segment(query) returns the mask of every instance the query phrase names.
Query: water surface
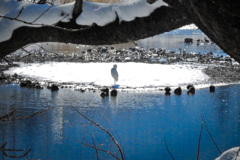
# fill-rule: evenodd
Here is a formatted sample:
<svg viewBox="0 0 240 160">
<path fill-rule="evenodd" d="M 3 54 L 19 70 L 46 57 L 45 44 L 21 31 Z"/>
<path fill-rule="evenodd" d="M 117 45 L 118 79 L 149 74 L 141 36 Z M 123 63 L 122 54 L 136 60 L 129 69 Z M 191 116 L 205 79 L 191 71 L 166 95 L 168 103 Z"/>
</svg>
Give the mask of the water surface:
<svg viewBox="0 0 240 160">
<path fill-rule="evenodd" d="M 180 96 L 172 95 L 167 97 L 161 92 L 120 92 L 116 98 L 113 97 L 101 98 L 98 92 L 93 93 L 89 92 L 82 93 L 68 89 L 62 89 L 56 92 L 52 92 L 47 89 L 39 90 L 35 89 L 21 88 L 17 85 L 6 85 L 0 87 L 0 116 L 14 109 L 17 109 L 16 117 L 30 114 L 54 106 L 53 110 L 47 112 L 28 119 L 8 122 L 1 122 L 0 137 L 0 145 L 7 142 L 7 147 L 12 148 L 16 148 L 33 149 L 27 156 L 27 159 L 44 159 L 63 160 L 96 159 L 95 150 L 81 144 L 81 142 L 87 143 L 93 145 L 92 137 L 94 138 L 96 145 L 104 149 L 109 150 L 120 156 L 107 135 L 97 128 L 92 126 L 77 113 L 71 106 L 75 106 L 79 111 L 104 127 L 111 132 L 122 147 L 124 152 L 125 158 L 130 160 L 135 159 L 141 160 L 150 159 L 159 159 L 166 160 L 171 158 L 167 152 L 164 142 L 165 137 L 169 148 L 176 159 L 180 159 L 189 160 L 196 159 L 198 141 L 201 125 L 201 113 L 205 118 L 206 123 L 220 149 L 223 151 L 239 145 L 240 139 L 240 110 L 239 106 L 240 102 L 240 85 L 232 85 L 217 87 L 216 91 L 213 95 L 206 89 L 197 90 L 195 95 L 189 96 L 185 92 Z M 203 160 L 211 160 L 219 156 L 218 152 L 204 128 L 202 136 L 200 155 Z M 106 154 L 99 153 L 99 156 L 103 159 L 114 159 Z M 1 159 L 8 159 L 1 154 Z"/>
</svg>

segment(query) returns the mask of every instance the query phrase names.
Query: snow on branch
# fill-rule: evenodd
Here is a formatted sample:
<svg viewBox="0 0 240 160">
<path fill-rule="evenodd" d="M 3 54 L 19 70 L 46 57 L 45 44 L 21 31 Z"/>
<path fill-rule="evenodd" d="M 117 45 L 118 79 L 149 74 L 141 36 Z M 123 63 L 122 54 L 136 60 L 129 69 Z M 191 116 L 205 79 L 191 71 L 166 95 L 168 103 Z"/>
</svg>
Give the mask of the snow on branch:
<svg viewBox="0 0 240 160">
<path fill-rule="evenodd" d="M 14 30 L 23 26 L 39 27 L 46 26 L 50 26 L 55 24 L 59 22 L 63 22 L 67 23 L 71 21 L 76 19 L 76 23 L 81 29 L 81 26 L 91 26 L 95 24 L 99 26 L 104 26 L 119 19 L 119 22 L 126 21 L 128 22 L 133 20 L 138 17 L 146 17 L 150 15 L 154 10 L 164 5 L 167 6 L 167 4 L 161 0 L 153 1 L 152 5 L 147 0 L 136 0 L 119 3 L 109 4 L 95 3 L 78 0 L 74 3 L 75 2 L 63 5 L 35 4 L 31 4 L 23 2 L 19 2 L 12 0 L 13 1 L 2 3 L 4 2 L 0 2 L 1 6 L 0 9 L 5 10 L 5 12 L 0 12 L 0 17 L 3 17 L 0 20 L 0 42 L 10 39 L 12 35 Z"/>
</svg>

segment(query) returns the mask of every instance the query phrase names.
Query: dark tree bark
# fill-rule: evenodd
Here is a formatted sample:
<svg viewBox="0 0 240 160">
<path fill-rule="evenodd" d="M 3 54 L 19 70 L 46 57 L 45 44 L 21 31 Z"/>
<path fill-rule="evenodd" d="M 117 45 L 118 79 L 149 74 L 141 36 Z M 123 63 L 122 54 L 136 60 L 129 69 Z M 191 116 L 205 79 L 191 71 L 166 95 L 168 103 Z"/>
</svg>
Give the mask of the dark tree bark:
<svg viewBox="0 0 240 160">
<path fill-rule="evenodd" d="M 228 54 L 240 63 L 240 44 L 239 46 L 240 40 L 240 2 L 232 0 L 228 1 L 222 0 L 163 0 L 167 3 L 172 6 L 173 9 L 185 14 L 190 20 L 194 23 L 213 41 L 219 46 Z"/>
</svg>

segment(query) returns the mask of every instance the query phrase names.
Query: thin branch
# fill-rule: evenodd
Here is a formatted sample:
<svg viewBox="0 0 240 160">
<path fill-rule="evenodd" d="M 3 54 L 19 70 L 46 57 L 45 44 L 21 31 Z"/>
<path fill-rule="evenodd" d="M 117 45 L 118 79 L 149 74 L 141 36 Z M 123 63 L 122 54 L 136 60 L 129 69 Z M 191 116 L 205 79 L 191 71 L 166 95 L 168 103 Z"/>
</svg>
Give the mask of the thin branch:
<svg viewBox="0 0 240 160">
<path fill-rule="evenodd" d="M 212 136 L 209 130 L 208 129 L 208 128 L 206 124 L 203 116 L 201 114 L 201 118 L 208 133 L 212 141 L 216 147 L 220 155 L 222 154 L 222 153 L 219 148 Z"/>
<path fill-rule="evenodd" d="M 11 20 L 20 22 L 26 24 L 34 26 L 50 27 L 63 30 L 66 31 L 74 32 L 77 31 L 83 31 L 88 29 L 92 27 L 91 26 L 78 29 L 70 29 L 57 26 L 54 25 L 56 24 L 50 25 L 42 24 L 29 22 L 18 19 L 5 16 L 1 15 L 0 14 L 0 18 L 3 18 Z M 61 21 L 67 17 L 68 15 L 68 14 L 65 16 L 60 20 L 58 21 Z"/>
<path fill-rule="evenodd" d="M 31 150 L 32 149 L 28 149 L 24 154 L 20 156 L 14 155 L 10 155 L 5 152 L 6 151 L 1 151 L 4 156 L 11 158 L 22 158 L 26 156 L 27 156 L 27 155 Z"/>
<path fill-rule="evenodd" d="M 124 160 L 124 156 L 122 150 L 120 146 L 111 133 L 100 125 L 87 117 L 84 115 L 73 106 L 71 106 L 78 114 L 84 118 L 89 121 L 93 124 L 98 127 L 103 131 L 108 134 L 114 143 L 117 147 L 119 152 L 120 152 L 121 156 L 121 159 Z"/>
<path fill-rule="evenodd" d="M 11 120 L 19 120 L 26 119 L 30 118 L 39 114 L 41 114 L 50 110 L 54 109 L 54 107 L 51 107 L 47 109 L 42 111 L 37 112 L 27 116 L 19 117 L 14 118 Z"/>
<path fill-rule="evenodd" d="M 24 9 L 24 8 L 23 6 L 16 17 L 17 20 L 18 18 L 22 13 L 22 12 Z"/>
<path fill-rule="evenodd" d="M 49 10 L 54 6 L 50 6 L 49 8 L 44 11 L 41 15 L 38 15 L 40 16 L 36 18 L 32 23 L 36 22 L 36 21 L 42 17 L 42 16 Z"/>
<path fill-rule="evenodd" d="M 32 149 L 28 149 L 24 154 L 20 156 L 14 155 L 10 155 L 5 152 L 21 152 L 25 150 L 21 149 L 7 149 L 5 148 L 7 144 L 8 143 L 4 143 L 0 148 L 1 153 L 5 156 L 11 158 L 22 158 L 26 156 L 31 150 Z"/>
<path fill-rule="evenodd" d="M 164 139 L 164 140 L 166 148 L 169 154 L 173 160 L 175 160 L 175 159 L 171 153 L 168 147 L 165 136 Z"/>
<path fill-rule="evenodd" d="M 112 156 L 113 157 L 118 160 L 121 160 L 119 158 L 110 152 L 102 149 L 100 148 L 94 147 L 88 144 L 81 142 L 80 143 L 86 146 L 96 150 L 97 149 L 99 151 L 107 153 L 107 154 Z"/>
<path fill-rule="evenodd" d="M 9 120 L 9 116 L 10 118 L 16 111 L 17 110 L 12 110 L 14 111 L 11 111 L 6 114 L 2 116 L 0 116 L 0 121 L 8 121 Z"/>
<path fill-rule="evenodd" d="M 99 160 L 98 150 L 97 149 L 94 138 L 92 137 L 91 136 L 93 144 L 96 152 L 97 160 Z"/>
<path fill-rule="evenodd" d="M 200 160 L 200 149 L 201 139 L 203 127 L 203 124 L 201 124 L 201 128 L 199 138 L 198 145 L 197 156 L 197 160 Z"/>
<path fill-rule="evenodd" d="M 27 116 L 20 117 L 10 118 L 13 114 L 15 111 L 12 111 L 2 117 L 0 117 L 0 121 L 12 121 L 26 119 L 30 118 L 39 114 L 41 114 L 50 110 L 54 108 L 55 107 L 51 107 L 47 109 L 42 111 L 37 112 Z"/>
</svg>

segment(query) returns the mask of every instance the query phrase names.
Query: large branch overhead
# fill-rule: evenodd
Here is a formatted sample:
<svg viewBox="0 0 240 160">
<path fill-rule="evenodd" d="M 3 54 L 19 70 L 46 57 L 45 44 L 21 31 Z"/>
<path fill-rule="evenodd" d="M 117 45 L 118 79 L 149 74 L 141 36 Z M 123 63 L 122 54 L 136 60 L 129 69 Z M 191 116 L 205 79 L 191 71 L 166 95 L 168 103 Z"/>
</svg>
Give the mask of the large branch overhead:
<svg viewBox="0 0 240 160">
<path fill-rule="evenodd" d="M 116 17 L 114 21 L 103 26 L 99 26 L 96 24 L 89 26 L 78 25 L 79 30 L 73 29 L 66 29 L 58 27 L 52 26 L 44 26 L 40 27 L 30 26 L 24 26 L 16 29 L 9 40 L 0 43 L 0 47 L 1 51 L 0 58 L 28 44 L 42 42 L 59 42 L 81 44 L 96 45 L 113 44 L 127 42 L 136 40 L 152 36 L 168 31 L 172 30 L 191 23 L 183 14 L 180 14 L 171 8 L 166 6 L 162 6 L 154 10 L 149 16 L 140 18 L 136 18 L 131 21 L 123 21 L 119 22 L 119 17 L 117 13 L 114 13 Z M 72 26 L 68 26 L 69 28 Z M 73 27 L 76 28 L 76 26 Z"/>
<path fill-rule="evenodd" d="M 199 1 L 193 0 L 162 0 L 169 5 L 159 5 L 163 1 L 159 0 L 131 0 L 135 3 L 123 3 L 125 8 L 121 10 L 121 6 L 117 5 L 101 4 L 96 4 L 84 1 L 81 5 L 81 1 L 77 1 L 74 6 L 59 12 L 55 6 L 46 8 L 40 12 L 31 19 L 26 24 L 14 29 L 14 33 L 9 35 L 7 31 L 1 31 L 1 26 L 5 26 L 5 28 L 15 26 L 10 22 L 15 20 L 4 21 L 0 21 L 0 59 L 1 58 L 25 45 L 40 42 L 59 42 L 94 45 L 119 43 L 132 41 L 152 36 L 175 29 L 187 24 L 194 23 L 210 38 L 219 45 L 222 49 L 236 60 L 240 62 L 240 9 L 240 4 L 233 1 L 215 0 L 203 0 Z M 47 21 L 53 13 L 60 15 L 59 19 L 52 18 L 52 24 Z M 3 6 L 4 1 L 0 1 L 0 13 L 6 13 Z M 21 8 L 16 12 L 12 18 L 16 19 Z M 13 10 L 17 7 L 13 5 L 5 5 Z M 29 8 L 25 7 L 18 20 Z M 42 15 L 34 24 L 30 24 L 40 15 Z M 82 5 L 82 10 L 77 7 Z M 38 13 L 34 10 L 33 14 Z M 4 42 L 1 38 L 5 37 Z M 52 14 L 45 13 L 48 8 L 47 12 Z M 71 14 L 67 11 L 71 10 Z M 96 13 L 93 16 L 92 12 Z M 2 35 L 7 35 L 6 37 Z"/>
</svg>

